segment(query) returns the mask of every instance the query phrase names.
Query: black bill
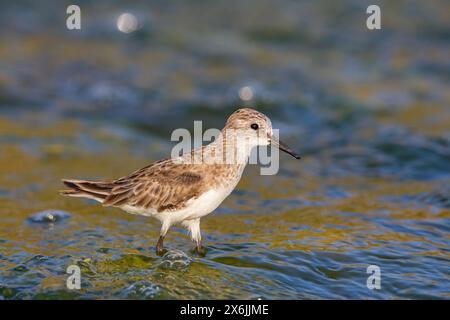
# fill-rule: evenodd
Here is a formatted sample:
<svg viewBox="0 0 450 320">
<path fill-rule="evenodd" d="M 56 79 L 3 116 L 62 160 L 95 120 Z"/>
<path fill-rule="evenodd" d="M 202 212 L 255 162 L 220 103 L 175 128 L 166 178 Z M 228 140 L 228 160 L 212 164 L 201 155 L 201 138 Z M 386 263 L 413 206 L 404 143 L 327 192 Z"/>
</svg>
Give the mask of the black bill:
<svg viewBox="0 0 450 320">
<path fill-rule="evenodd" d="M 272 145 L 292 156 L 297 159 L 301 159 L 301 157 L 287 146 L 287 145 L 280 141 L 273 138 L 271 140 Z"/>
</svg>

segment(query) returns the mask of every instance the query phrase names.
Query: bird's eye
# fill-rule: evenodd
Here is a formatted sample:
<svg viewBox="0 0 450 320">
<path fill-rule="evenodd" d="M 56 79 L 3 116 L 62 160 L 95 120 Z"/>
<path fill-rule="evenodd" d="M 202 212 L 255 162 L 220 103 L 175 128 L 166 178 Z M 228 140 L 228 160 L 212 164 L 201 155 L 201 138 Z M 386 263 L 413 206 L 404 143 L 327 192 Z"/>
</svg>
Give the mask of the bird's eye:
<svg viewBox="0 0 450 320">
<path fill-rule="evenodd" d="M 254 123 L 252 125 L 251 123 L 251 127 L 253 130 L 257 130 L 259 128 L 258 124 Z"/>
</svg>

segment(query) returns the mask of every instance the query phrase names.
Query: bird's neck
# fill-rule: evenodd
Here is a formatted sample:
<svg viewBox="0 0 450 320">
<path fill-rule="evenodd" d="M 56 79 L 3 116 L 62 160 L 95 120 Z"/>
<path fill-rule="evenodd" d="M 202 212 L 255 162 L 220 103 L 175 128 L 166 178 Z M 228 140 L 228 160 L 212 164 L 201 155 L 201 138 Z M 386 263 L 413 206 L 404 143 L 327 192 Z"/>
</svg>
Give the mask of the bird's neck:
<svg viewBox="0 0 450 320">
<path fill-rule="evenodd" d="M 205 163 L 216 164 L 235 165 L 240 167 L 245 166 L 248 162 L 252 148 L 244 139 L 234 132 L 226 130 L 223 130 L 216 140 L 204 147 L 193 150 L 192 154 L 197 157 L 201 157 L 201 161 Z"/>
</svg>

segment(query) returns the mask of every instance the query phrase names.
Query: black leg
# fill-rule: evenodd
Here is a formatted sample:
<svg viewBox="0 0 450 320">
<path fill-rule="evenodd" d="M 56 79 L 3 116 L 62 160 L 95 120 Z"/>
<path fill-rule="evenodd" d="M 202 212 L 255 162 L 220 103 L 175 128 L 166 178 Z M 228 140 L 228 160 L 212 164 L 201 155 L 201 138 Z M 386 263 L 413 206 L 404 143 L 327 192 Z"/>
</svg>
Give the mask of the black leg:
<svg viewBox="0 0 450 320">
<path fill-rule="evenodd" d="M 156 248 L 156 254 L 159 255 L 163 255 L 164 251 L 163 243 L 164 237 L 162 236 L 160 236 L 157 243 Z"/>
<path fill-rule="evenodd" d="M 196 250 L 199 256 L 204 257 L 206 254 L 206 249 L 201 245 L 201 241 L 198 241 L 196 244 Z"/>
</svg>

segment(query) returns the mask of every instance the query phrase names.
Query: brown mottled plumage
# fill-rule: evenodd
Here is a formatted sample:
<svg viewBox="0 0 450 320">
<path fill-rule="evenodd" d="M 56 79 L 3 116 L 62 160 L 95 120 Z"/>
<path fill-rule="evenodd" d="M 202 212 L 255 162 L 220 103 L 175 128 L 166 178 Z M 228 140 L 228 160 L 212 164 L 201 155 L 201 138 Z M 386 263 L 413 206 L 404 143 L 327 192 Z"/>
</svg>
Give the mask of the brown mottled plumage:
<svg viewBox="0 0 450 320">
<path fill-rule="evenodd" d="M 208 189 L 226 183 L 224 179 L 231 178 L 235 170 L 233 165 L 208 164 L 208 169 L 199 164 L 179 164 L 170 159 L 154 163 L 115 181 L 95 181 L 63 179 L 63 183 L 72 190 L 62 190 L 63 195 L 92 198 L 102 203 L 102 205 L 119 207 L 127 205 L 145 208 L 154 208 L 157 212 L 168 211 L 182 208 L 189 199 L 197 197 Z"/>
<path fill-rule="evenodd" d="M 221 133 L 220 137 L 207 146 L 196 149 L 179 157 L 157 161 L 124 177 L 111 181 L 93 181 L 69 179 L 64 179 L 63 183 L 70 189 L 61 191 L 63 195 L 95 199 L 104 205 L 118 207 L 131 213 L 157 217 L 162 223 L 161 235 L 157 245 L 157 253 L 162 253 L 163 238 L 172 224 L 181 223 L 190 230 L 192 238 L 197 242 L 197 249 L 201 252 L 200 218 L 212 212 L 231 192 L 239 181 L 248 159 L 252 147 L 259 145 L 267 145 L 271 143 L 298 158 L 290 149 L 276 141 L 272 135 L 272 126 L 269 118 L 253 109 L 244 108 L 238 110 L 231 115 Z M 233 161 L 223 163 L 222 160 L 235 154 L 243 157 L 230 157 Z M 198 162 L 192 161 L 198 157 L 203 161 Z M 245 145 L 239 138 L 247 139 Z"/>
</svg>

